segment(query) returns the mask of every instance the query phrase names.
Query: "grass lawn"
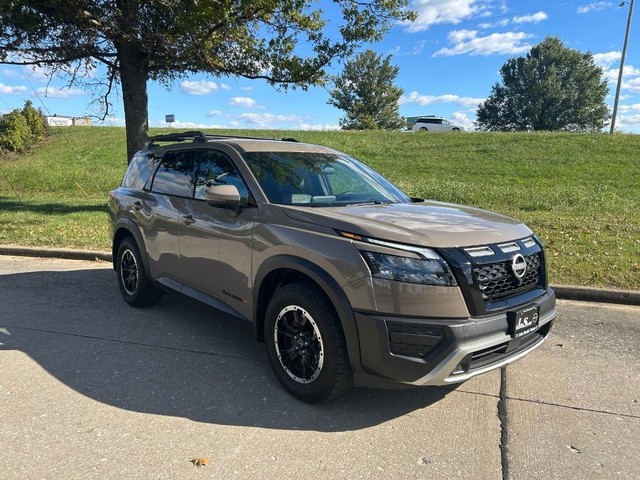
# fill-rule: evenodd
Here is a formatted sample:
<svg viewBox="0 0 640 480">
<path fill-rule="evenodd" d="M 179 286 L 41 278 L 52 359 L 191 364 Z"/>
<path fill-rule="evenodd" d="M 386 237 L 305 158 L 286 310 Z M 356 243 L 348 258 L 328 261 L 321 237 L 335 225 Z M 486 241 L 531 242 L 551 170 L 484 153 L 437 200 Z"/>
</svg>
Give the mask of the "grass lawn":
<svg viewBox="0 0 640 480">
<path fill-rule="evenodd" d="M 640 135 L 573 134 L 555 133 L 459 133 L 351 132 L 236 131 L 232 133 L 276 137 L 294 137 L 300 140 L 334 147 L 362 160 L 385 175 L 411 195 L 491 209 L 519 219 L 529 225 L 546 243 L 551 282 L 556 283 L 640 290 Z M 122 128 L 77 127 L 54 129 L 49 140 L 22 157 L 0 159 L 0 244 L 63 246 L 109 250 L 109 230 L 105 207 L 108 191 L 118 185 L 126 168 L 125 132 Z M 166 130 L 153 130 L 152 134 L 162 133 Z"/>
</svg>

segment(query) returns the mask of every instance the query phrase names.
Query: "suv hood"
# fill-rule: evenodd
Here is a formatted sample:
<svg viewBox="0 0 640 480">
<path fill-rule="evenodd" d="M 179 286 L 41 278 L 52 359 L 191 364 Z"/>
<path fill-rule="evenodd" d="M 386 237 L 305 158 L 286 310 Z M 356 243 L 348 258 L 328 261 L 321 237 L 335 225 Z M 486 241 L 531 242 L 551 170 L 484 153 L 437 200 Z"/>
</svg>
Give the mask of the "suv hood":
<svg viewBox="0 0 640 480">
<path fill-rule="evenodd" d="M 283 206 L 286 215 L 293 219 L 370 237 L 407 244 L 430 247 L 468 247 L 514 240 L 532 235 L 532 231 L 524 225 L 508 217 L 489 211 L 458 205 L 432 201 L 407 204 L 360 205 L 337 207 L 309 207 Z"/>
</svg>

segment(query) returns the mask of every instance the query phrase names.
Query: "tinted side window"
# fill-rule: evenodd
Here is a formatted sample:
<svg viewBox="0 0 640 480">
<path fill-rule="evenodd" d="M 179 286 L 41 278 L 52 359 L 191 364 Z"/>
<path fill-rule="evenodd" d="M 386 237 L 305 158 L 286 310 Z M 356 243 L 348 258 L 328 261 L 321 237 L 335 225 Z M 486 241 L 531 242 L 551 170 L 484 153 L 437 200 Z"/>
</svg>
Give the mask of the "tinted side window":
<svg viewBox="0 0 640 480">
<path fill-rule="evenodd" d="M 152 191 L 158 193 L 186 197 L 191 197 L 193 190 L 192 172 L 193 168 L 193 151 L 178 151 L 176 152 L 167 152 L 163 157 L 160 165 L 153 180 Z"/>
<path fill-rule="evenodd" d="M 152 154 L 138 154 L 133 157 L 122 182 L 122 187 L 131 188 L 142 190 L 150 177 L 153 173 L 158 164 L 158 160 Z"/>
<path fill-rule="evenodd" d="M 247 187 L 232 161 L 224 153 L 213 150 L 206 150 L 197 152 L 197 169 L 194 198 L 204 200 L 206 191 L 210 187 L 216 185 L 235 185 L 240 193 L 241 201 L 241 205 L 246 206 L 248 202 L 249 192 Z"/>
</svg>

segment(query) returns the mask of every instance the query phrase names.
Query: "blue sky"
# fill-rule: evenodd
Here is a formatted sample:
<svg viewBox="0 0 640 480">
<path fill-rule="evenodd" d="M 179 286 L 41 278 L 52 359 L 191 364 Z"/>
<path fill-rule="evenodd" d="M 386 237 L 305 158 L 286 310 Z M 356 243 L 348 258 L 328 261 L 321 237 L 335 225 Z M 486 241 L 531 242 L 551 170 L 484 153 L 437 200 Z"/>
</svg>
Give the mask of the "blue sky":
<svg viewBox="0 0 640 480">
<path fill-rule="evenodd" d="M 612 108 L 629 5 L 619 6 L 620 1 L 595 1 L 411 0 L 410 8 L 419 14 L 414 23 L 396 24 L 380 43 L 363 46 L 384 55 L 392 54 L 392 63 L 400 68 L 396 84 L 404 90 L 399 112 L 405 116 L 430 115 L 443 116 L 471 128 L 477 104 L 489 94 L 494 83 L 500 80 L 499 69 L 507 59 L 526 54 L 529 49 L 549 35 L 558 36 L 567 47 L 593 53 L 597 64 L 603 68 L 611 89 L 606 103 Z M 336 129 L 343 112 L 327 104 L 330 92 L 325 88 L 279 92 L 262 81 L 195 75 L 175 82 L 170 90 L 151 81 L 149 85 L 149 122 L 152 127 L 168 126 L 164 121 L 166 113 L 175 115 L 174 128 L 262 128 L 315 130 Z M 49 79 L 42 70 L 0 64 L 0 113 L 21 107 L 28 99 L 49 114 L 74 116 L 97 115 L 99 109 L 92 103 L 91 91 L 79 87 L 63 88 L 64 82 L 57 78 Z M 632 23 L 625 65 L 617 127 L 622 131 L 640 133 L 640 18 Z M 112 98 L 112 114 L 104 125 L 124 125 L 120 90 Z M 340 73 L 341 66 L 337 64 L 331 73 Z M 318 1 L 323 8 L 328 2 Z"/>
</svg>

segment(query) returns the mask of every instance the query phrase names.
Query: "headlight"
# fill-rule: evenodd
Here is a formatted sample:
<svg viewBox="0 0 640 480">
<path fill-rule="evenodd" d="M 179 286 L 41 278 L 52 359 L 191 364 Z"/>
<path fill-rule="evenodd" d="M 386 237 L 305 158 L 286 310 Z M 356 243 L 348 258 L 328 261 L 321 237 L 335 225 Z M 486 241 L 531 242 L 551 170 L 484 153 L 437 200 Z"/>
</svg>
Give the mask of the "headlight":
<svg viewBox="0 0 640 480">
<path fill-rule="evenodd" d="M 378 278 L 410 283 L 439 286 L 456 286 L 457 283 L 449 267 L 443 259 L 431 250 L 425 249 L 421 249 L 424 253 L 428 252 L 428 258 L 413 258 L 384 254 L 368 251 L 360 251 L 372 272 L 373 277 Z"/>
</svg>

